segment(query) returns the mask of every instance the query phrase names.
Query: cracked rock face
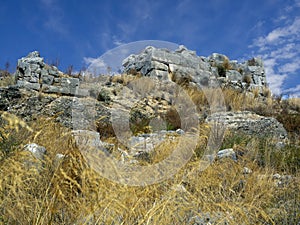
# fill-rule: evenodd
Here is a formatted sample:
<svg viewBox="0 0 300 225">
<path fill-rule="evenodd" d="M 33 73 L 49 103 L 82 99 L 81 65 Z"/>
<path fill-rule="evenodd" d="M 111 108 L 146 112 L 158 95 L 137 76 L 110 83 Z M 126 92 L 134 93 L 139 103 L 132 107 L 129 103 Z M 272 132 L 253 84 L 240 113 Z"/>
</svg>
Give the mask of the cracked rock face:
<svg viewBox="0 0 300 225">
<path fill-rule="evenodd" d="M 67 77 L 55 67 L 45 64 L 43 59 L 37 51 L 33 52 L 18 60 L 18 65 L 16 73 L 17 85 L 5 88 L 0 88 L 0 109 L 14 113 L 29 121 L 31 117 L 42 115 L 52 116 L 57 115 L 57 121 L 68 127 L 72 127 L 72 108 L 78 111 L 77 129 L 90 129 L 100 131 L 106 130 L 100 136 L 110 135 L 114 133 L 111 123 L 110 114 L 112 107 L 116 110 L 123 111 L 130 115 L 130 122 L 135 125 L 144 124 L 144 120 L 151 125 L 151 121 L 158 116 L 174 129 L 181 128 L 185 130 L 178 122 L 185 120 L 187 116 L 180 118 L 172 106 L 185 103 L 173 98 L 180 92 L 178 83 L 185 82 L 193 87 L 211 85 L 213 80 L 219 81 L 221 85 L 230 82 L 229 86 L 240 90 L 251 89 L 257 86 L 261 88 L 265 86 L 265 77 L 263 63 L 260 59 L 254 58 L 243 63 L 239 63 L 223 55 L 215 53 L 206 58 L 197 56 L 195 52 L 189 50 L 182 45 L 175 51 L 170 51 L 166 49 L 157 49 L 153 47 L 147 47 L 138 55 L 132 55 L 123 60 L 124 72 L 137 71 L 142 73 L 143 77 L 130 82 L 127 86 L 117 83 L 102 81 L 96 86 L 94 96 L 91 89 L 90 84 L 86 87 L 82 85 L 79 78 Z M 251 135 L 264 135 L 277 137 L 283 140 L 288 134 L 279 122 L 273 118 L 259 116 L 250 112 L 225 112 L 211 115 L 206 122 L 220 121 L 228 128 Z M 242 79 L 246 74 L 250 80 L 248 85 Z M 220 76 L 220 65 L 225 70 L 224 77 Z M 74 101 L 75 96 L 82 97 L 82 100 Z M 90 112 L 87 108 L 93 108 L 95 112 Z M 154 78 L 151 83 L 147 77 Z M 105 115 L 105 119 L 97 120 Z M 163 127 L 164 123 L 157 123 Z M 96 125 L 92 121 L 96 119 Z M 53 93 L 59 95 L 48 95 Z"/>
<path fill-rule="evenodd" d="M 45 93 L 53 93 L 71 95 L 76 95 L 78 92 L 79 82 L 79 78 L 65 77 L 64 78 L 64 74 L 58 70 L 55 66 L 51 66 L 44 63 L 44 60 L 37 51 L 35 51 L 30 53 L 25 57 L 18 60 L 17 69 L 15 75 L 17 79 L 17 85 L 22 88 L 25 88 L 38 91 L 41 91 Z"/>
<path fill-rule="evenodd" d="M 177 83 L 188 83 L 193 86 L 204 87 L 210 86 L 211 87 L 228 85 L 235 88 L 252 90 L 255 88 L 262 92 L 262 88 L 266 86 L 266 79 L 262 60 L 258 58 L 254 58 L 243 63 L 239 63 L 235 60 L 229 60 L 227 56 L 221 54 L 215 53 L 208 57 L 197 56 L 195 52 L 190 50 L 183 46 L 179 46 L 179 48 L 173 52 L 166 49 L 159 49 L 149 46 L 144 51 L 137 55 L 131 55 L 123 60 L 124 73 L 130 73 L 134 71 L 140 72 L 142 75 L 157 78 L 161 80 L 166 80 L 173 81 Z M 235 85 L 230 85 L 232 83 Z"/>
<path fill-rule="evenodd" d="M 266 117 L 258 115 L 249 111 L 243 111 L 239 112 L 221 112 L 215 113 L 209 116 L 205 122 L 212 123 L 216 122 L 222 124 L 227 128 L 234 131 L 242 132 L 249 135 L 256 135 L 270 137 L 280 140 L 287 138 L 287 132 L 281 123 L 280 123 L 274 118 L 270 117 Z"/>
</svg>

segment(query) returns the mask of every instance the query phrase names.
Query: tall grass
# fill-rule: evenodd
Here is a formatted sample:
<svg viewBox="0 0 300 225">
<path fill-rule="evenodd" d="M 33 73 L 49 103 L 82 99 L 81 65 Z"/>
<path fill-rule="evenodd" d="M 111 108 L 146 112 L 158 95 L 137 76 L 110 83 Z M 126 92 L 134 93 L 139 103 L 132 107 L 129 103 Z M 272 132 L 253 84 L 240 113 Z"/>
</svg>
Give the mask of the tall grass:
<svg viewBox="0 0 300 225">
<path fill-rule="evenodd" d="M 176 175 L 162 182 L 147 186 L 133 187 L 116 183 L 100 176 L 87 165 L 76 145 L 70 131 L 48 118 L 41 118 L 25 126 L 21 121 L 13 124 L 3 121 L 2 127 L 10 125 L 23 124 L 17 129 L 2 129 L 3 138 L 0 142 L 7 141 L 9 136 L 21 137 L 18 147 L 6 145 L 6 148 L 12 147 L 8 154 L 0 160 L 0 224 L 151 224 L 192 224 L 201 221 L 214 224 L 278 224 L 297 224 L 299 220 L 299 206 L 300 198 L 298 193 L 299 183 L 299 166 L 292 171 L 285 171 L 292 173 L 294 178 L 289 185 L 281 189 L 276 186 L 272 177 L 275 172 L 284 172 L 282 167 L 277 167 L 272 164 L 273 157 L 265 158 L 265 166 L 260 166 L 257 162 L 257 152 L 269 155 L 270 149 L 267 144 L 241 137 L 233 140 L 229 134 L 224 143 L 228 148 L 232 145 L 237 149 L 244 149 L 248 153 L 241 156 L 237 162 L 227 159 L 216 161 L 204 171 L 199 170 L 200 154 L 194 156 Z M 29 153 L 23 150 L 24 144 L 33 142 L 43 146 L 47 149 L 47 154 L 44 160 L 40 162 Z M 175 141 L 163 143 L 157 148 L 156 154 L 150 156 L 153 160 L 144 163 L 145 166 L 162 160 L 174 147 Z M 202 126 L 203 132 L 198 145 L 198 152 L 204 151 L 206 138 L 202 138 L 208 130 Z M 243 167 L 251 168 L 253 172 L 249 174 L 243 174 Z M 60 160 L 55 159 L 57 153 L 65 154 L 64 158 Z M 281 157 L 282 163 L 286 160 Z M 25 163 L 29 161 L 33 164 Z"/>
</svg>

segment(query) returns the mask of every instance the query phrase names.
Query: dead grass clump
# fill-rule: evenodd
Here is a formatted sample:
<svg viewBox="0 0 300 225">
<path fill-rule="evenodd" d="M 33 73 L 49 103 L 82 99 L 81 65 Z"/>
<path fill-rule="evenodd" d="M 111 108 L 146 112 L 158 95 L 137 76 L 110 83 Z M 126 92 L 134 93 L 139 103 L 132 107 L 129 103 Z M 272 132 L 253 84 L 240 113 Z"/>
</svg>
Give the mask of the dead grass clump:
<svg viewBox="0 0 300 225">
<path fill-rule="evenodd" d="M 252 82 L 252 78 L 251 75 L 247 74 L 248 75 L 244 75 L 242 81 L 248 84 L 249 86 Z"/>
<path fill-rule="evenodd" d="M 270 109 L 270 107 L 266 107 L 266 105 L 272 104 L 268 101 L 263 102 L 261 101 L 257 101 L 257 97 L 259 96 L 259 91 L 257 90 L 256 94 L 252 95 L 246 92 L 242 93 L 235 90 L 226 88 L 221 91 L 214 89 L 210 89 L 200 90 L 196 89 L 191 89 L 187 90 L 190 97 L 197 107 L 199 111 L 206 107 L 217 108 L 218 106 L 222 107 L 223 105 L 227 107 L 225 108 L 230 111 L 236 111 L 252 109 L 257 107 L 261 104 L 264 109 Z M 224 104 L 223 102 L 224 99 Z"/>
<path fill-rule="evenodd" d="M 0 87 L 6 87 L 10 85 L 14 85 L 16 82 L 15 77 L 12 75 L 7 75 L 9 76 L 0 77 Z"/>
<path fill-rule="evenodd" d="M 111 82 L 115 83 L 119 83 L 124 85 L 125 86 L 129 84 L 129 83 L 142 77 L 140 73 L 133 75 L 129 74 L 125 74 L 115 75 L 111 77 Z"/>
<path fill-rule="evenodd" d="M 231 64 L 230 63 L 228 58 L 226 57 L 224 60 L 223 64 L 222 65 L 225 69 L 226 70 L 231 70 L 232 68 Z"/>
</svg>

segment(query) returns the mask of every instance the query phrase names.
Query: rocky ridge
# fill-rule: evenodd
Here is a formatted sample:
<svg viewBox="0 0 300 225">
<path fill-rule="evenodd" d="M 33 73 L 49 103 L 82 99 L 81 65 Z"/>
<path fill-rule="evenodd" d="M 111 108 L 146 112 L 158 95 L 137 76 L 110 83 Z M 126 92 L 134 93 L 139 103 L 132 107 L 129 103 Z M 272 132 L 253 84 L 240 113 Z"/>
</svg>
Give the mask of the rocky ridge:
<svg viewBox="0 0 300 225">
<path fill-rule="evenodd" d="M 239 63 L 235 60 L 231 60 L 225 55 L 214 53 L 210 57 L 197 56 L 196 52 L 189 50 L 183 46 L 179 46 L 179 48 L 173 52 L 167 49 L 158 49 L 150 46 L 148 47 L 138 55 L 131 55 L 123 60 L 124 71 L 130 73 L 133 71 L 140 72 L 143 76 L 155 77 L 164 80 L 168 80 L 180 83 L 184 82 L 196 87 L 212 87 L 220 85 L 221 87 L 228 86 L 241 91 L 248 90 L 258 89 L 261 94 L 263 90 L 266 86 L 266 79 L 264 67 L 262 60 L 259 58 L 253 58 L 243 63 Z"/>
<path fill-rule="evenodd" d="M 0 110 L 11 112 L 27 120 L 31 120 L 39 116 L 55 116 L 57 121 L 65 126 L 79 130 L 93 130 L 99 132 L 101 137 L 114 135 L 111 116 L 113 111 L 126 113 L 131 124 L 142 126 L 147 126 L 153 119 L 158 118 L 168 122 L 174 130 L 182 128 L 185 133 L 184 127 L 177 123 L 173 123 L 172 118 L 175 122 L 179 118 L 174 118 L 174 94 L 180 91 L 174 83 L 181 84 L 188 81 L 189 86 L 195 86 L 204 87 L 211 84 L 216 85 L 215 80 L 222 86 L 228 86 L 233 85 L 235 89 L 246 91 L 256 88 L 262 90 L 266 84 L 263 64 L 260 59 L 254 58 L 243 63 L 229 60 L 226 56 L 219 54 L 213 54 L 207 58 L 197 56 L 195 52 L 189 50 L 181 46 L 174 52 L 164 49 L 157 49 L 153 47 L 147 47 L 140 55 L 131 55 L 123 61 L 125 76 L 136 76 L 135 73 L 139 73 L 144 77 L 150 77 L 152 81 L 140 79 L 134 80 L 125 85 L 118 81 L 113 82 L 114 77 L 108 77 L 92 88 L 88 86 L 79 78 L 65 75 L 54 66 L 47 65 L 37 51 L 31 53 L 27 56 L 19 59 L 16 74 L 16 85 L 0 88 Z M 229 129 L 245 133 L 249 135 L 262 135 L 275 137 L 278 141 L 287 138 L 287 133 L 281 124 L 274 118 L 262 117 L 250 112 L 220 112 L 207 117 L 206 122 L 220 122 Z M 138 146 L 145 146 L 145 152 L 149 152 L 149 145 L 145 144 L 149 138 L 145 136 L 133 136 L 131 141 Z M 78 115 L 78 120 L 75 127 L 72 113 L 75 108 Z M 168 130 L 165 123 L 155 131 Z M 93 107 L 94 113 L 90 114 L 86 107 Z M 151 141 L 160 143 L 161 139 L 152 141 L 153 135 Z M 142 90 L 138 90 L 142 82 L 143 86 Z M 164 88 L 155 89 L 159 85 Z M 245 77 L 251 78 L 248 81 Z M 142 94 L 137 97 L 137 93 Z"/>
</svg>

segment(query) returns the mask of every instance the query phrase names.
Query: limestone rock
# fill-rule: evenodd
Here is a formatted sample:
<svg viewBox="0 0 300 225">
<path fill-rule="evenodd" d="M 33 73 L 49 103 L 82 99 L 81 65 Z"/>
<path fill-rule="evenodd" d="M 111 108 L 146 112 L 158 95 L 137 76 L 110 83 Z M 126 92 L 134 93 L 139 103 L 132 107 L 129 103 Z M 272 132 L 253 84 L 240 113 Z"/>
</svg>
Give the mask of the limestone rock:
<svg viewBox="0 0 300 225">
<path fill-rule="evenodd" d="M 235 161 L 237 161 L 237 156 L 235 152 L 232 148 L 227 149 L 219 150 L 217 154 L 217 158 L 219 159 L 226 158 L 230 158 L 234 160 Z"/>
<path fill-rule="evenodd" d="M 44 63 L 44 59 L 40 56 L 39 52 L 35 51 L 36 52 L 29 53 L 28 56 L 22 58 L 18 60 L 17 70 L 15 74 L 17 79 L 17 83 L 18 87 L 37 91 L 41 91 L 47 93 L 52 93 L 70 95 L 74 96 L 78 94 L 86 96 L 87 94 L 79 90 L 79 79 L 71 77 L 63 77 L 62 75 L 63 73 L 58 70 L 57 67 L 48 65 Z"/>
<path fill-rule="evenodd" d="M 46 153 L 46 151 L 45 147 L 37 145 L 36 143 L 30 143 L 32 144 L 28 144 L 24 146 L 24 150 L 32 153 L 32 154 L 36 159 L 43 160 Z"/>
<path fill-rule="evenodd" d="M 138 55 L 131 55 L 123 60 L 124 73 L 140 72 L 142 75 L 157 78 L 161 80 L 167 80 L 182 84 L 201 87 L 214 84 L 214 88 L 217 83 L 213 82 L 217 77 L 221 86 L 234 87 L 238 82 L 242 82 L 245 76 L 249 76 L 249 83 L 258 86 L 262 93 L 262 87 L 266 87 L 266 81 L 262 59 L 254 58 L 243 63 L 239 63 L 235 60 L 230 61 L 228 57 L 222 54 L 214 53 L 208 57 L 197 56 L 196 52 L 192 51 L 181 45 L 177 50 L 173 51 L 165 49 L 158 49 L 150 46 L 146 48 Z M 248 85 L 239 85 L 239 89 L 244 90 L 248 89 Z"/>
<path fill-rule="evenodd" d="M 252 172 L 252 170 L 250 168 L 246 167 L 244 167 L 242 172 L 244 173 L 242 174 L 251 174 Z"/>
<path fill-rule="evenodd" d="M 227 128 L 233 131 L 240 132 L 250 135 L 256 135 L 268 137 L 273 137 L 280 140 L 287 138 L 287 132 L 284 128 L 282 124 L 278 122 L 275 118 L 261 116 L 249 111 L 242 111 L 238 112 L 221 112 L 215 113 L 211 115 L 206 118 L 206 122 L 216 122 L 222 124 Z"/>
</svg>

